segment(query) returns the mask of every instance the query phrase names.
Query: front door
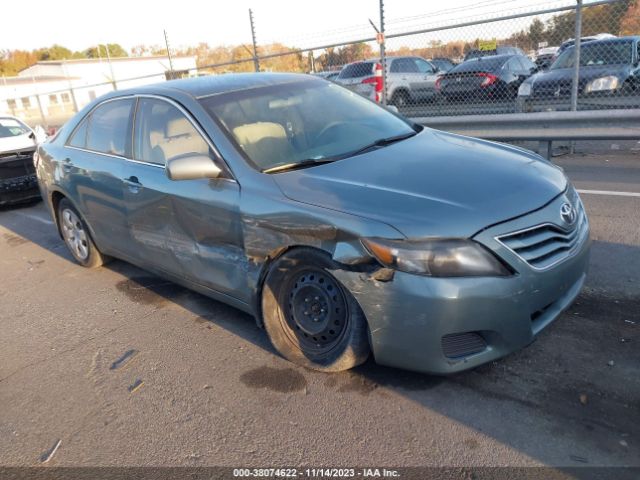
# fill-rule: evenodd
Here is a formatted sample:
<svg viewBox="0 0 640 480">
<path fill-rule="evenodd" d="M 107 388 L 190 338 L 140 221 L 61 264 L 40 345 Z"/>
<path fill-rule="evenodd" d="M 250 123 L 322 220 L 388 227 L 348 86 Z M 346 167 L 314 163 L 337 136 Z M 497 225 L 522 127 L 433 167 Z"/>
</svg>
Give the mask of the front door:
<svg viewBox="0 0 640 480">
<path fill-rule="evenodd" d="M 172 181 L 166 176 L 165 163 L 174 158 L 189 155 L 206 155 L 217 161 L 209 143 L 189 116 L 173 102 L 155 97 L 139 97 L 135 124 L 133 161 L 127 163 L 125 179 L 125 197 L 128 209 L 128 224 L 133 241 L 137 246 L 144 262 L 168 272 L 220 292 L 233 295 L 246 281 L 246 272 L 241 266 L 244 262 L 241 228 L 238 211 L 239 188 L 236 182 L 228 178 Z"/>
<path fill-rule="evenodd" d="M 435 84 L 438 77 L 435 69 L 432 64 L 420 58 L 415 58 L 414 60 L 420 76 L 418 81 L 419 85 L 418 89 L 420 93 L 420 98 L 424 99 L 427 98 L 432 98 L 436 93 Z"/>
</svg>

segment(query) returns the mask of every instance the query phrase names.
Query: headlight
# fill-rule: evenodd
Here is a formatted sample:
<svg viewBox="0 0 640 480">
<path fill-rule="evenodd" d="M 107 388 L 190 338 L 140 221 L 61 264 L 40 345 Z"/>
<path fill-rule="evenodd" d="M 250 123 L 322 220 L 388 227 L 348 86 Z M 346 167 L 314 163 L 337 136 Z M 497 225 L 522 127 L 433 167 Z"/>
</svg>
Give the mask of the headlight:
<svg viewBox="0 0 640 480">
<path fill-rule="evenodd" d="M 391 240 L 376 238 L 369 238 L 361 240 L 365 247 L 380 263 L 387 267 L 410 273 L 440 277 L 489 276 L 507 276 L 513 273 L 493 255 L 479 244 L 473 241 L 464 239 L 442 239 L 418 241 L 398 240 Z"/>
<path fill-rule="evenodd" d="M 527 96 L 531 95 L 531 89 L 532 91 L 531 84 L 529 83 L 522 83 L 519 88 L 518 91 L 518 96 Z"/>
<path fill-rule="evenodd" d="M 607 91 L 614 90 L 618 87 L 619 81 L 618 77 L 614 76 L 605 76 L 593 80 L 588 83 L 585 88 L 585 93 L 589 93 L 601 91 Z"/>
</svg>

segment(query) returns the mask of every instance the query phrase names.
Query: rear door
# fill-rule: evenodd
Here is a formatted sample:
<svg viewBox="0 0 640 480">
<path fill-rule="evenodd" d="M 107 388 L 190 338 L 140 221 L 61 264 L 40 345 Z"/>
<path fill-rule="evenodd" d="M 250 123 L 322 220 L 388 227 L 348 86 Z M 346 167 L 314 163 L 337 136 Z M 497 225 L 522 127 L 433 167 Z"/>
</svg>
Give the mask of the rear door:
<svg viewBox="0 0 640 480">
<path fill-rule="evenodd" d="M 130 248 L 123 195 L 123 169 L 131 150 L 131 130 L 134 101 L 132 97 L 107 100 L 97 107 L 79 123 L 67 142 L 62 157 L 55 160 L 59 163 L 56 169 L 60 174 L 59 181 L 74 204 L 80 211 L 91 228 L 97 245 L 104 253 L 116 253 L 128 255 Z"/>
<path fill-rule="evenodd" d="M 133 160 L 128 163 L 125 170 L 125 196 L 127 207 L 127 221 L 133 245 L 144 263 L 234 297 L 246 280 L 246 273 L 238 266 L 244 263 L 240 218 L 238 213 L 239 185 L 230 178 L 172 181 L 166 176 L 165 163 L 173 158 L 193 154 L 210 156 L 213 161 L 220 162 L 209 141 L 196 122 L 182 107 L 169 99 L 140 96 L 138 102 L 135 123 Z"/>
<path fill-rule="evenodd" d="M 417 64 L 413 58 L 405 57 L 393 59 L 390 69 L 389 82 L 389 86 L 393 85 L 393 89 L 388 88 L 388 93 L 394 92 L 403 87 L 407 89 L 411 98 L 416 100 L 424 96 L 422 89 L 424 89 L 424 76 L 419 72 Z"/>
</svg>

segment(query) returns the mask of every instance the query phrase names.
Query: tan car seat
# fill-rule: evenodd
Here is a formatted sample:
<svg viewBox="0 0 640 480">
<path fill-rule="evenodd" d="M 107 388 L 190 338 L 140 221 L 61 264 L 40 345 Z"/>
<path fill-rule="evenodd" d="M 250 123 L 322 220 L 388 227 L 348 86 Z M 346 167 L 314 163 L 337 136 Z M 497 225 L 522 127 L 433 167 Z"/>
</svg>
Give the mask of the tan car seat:
<svg viewBox="0 0 640 480">
<path fill-rule="evenodd" d="M 168 161 L 175 157 L 190 154 L 196 154 L 209 155 L 209 147 L 207 143 L 188 120 L 184 116 L 168 121 L 164 139 L 151 138 L 151 142 L 160 140 L 157 145 L 162 151 L 166 160 Z"/>
<path fill-rule="evenodd" d="M 280 124 L 272 122 L 256 122 L 258 123 L 244 124 L 233 129 L 233 134 L 240 145 L 250 158 L 256 162 L 259 167 L 265 168 L 280 163 L 288 161 L 292 158 L 293 152 L 288 140 L 284 127 Z"/>
</svg>

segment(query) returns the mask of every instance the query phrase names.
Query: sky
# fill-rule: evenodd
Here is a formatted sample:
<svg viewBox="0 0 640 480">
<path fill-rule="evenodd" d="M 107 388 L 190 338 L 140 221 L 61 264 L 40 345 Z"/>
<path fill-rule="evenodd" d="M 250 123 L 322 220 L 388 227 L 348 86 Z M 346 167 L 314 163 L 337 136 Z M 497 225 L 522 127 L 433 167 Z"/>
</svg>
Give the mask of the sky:
<svg viewBox="0 0 640 480">
<path fill-rule="evenodd" d="M 127 49 L 139 44 L 160 45 L 164 44 L 163 29 L 167 30 L 171 47 L 178 48 L 205 42 L 212 46 L 251 43 L 248 9 L 253 9 L 258 43 L 266 44 L 276 41 L 302 48 L 375 35 L 373 29 L 368 23 L 368 18 L 379 24 L 379 0 L 211 0 L 207 1 L 183 0 L 168 2 L 164 0 L 110 0 L 106 1 L 84 0 L 31 0 L 27 3 L 5 1 L 2 7 L 4 18 L 14 20 L 4 22 L 0 34 L 0 49 L 33 49 L 57 43 L 73 50 L 82 50 L 98 43 L 118 43 Z M 436 24 L 441 25 L 523 11 L 575 4 L 574 0 L 433 0 L 385 0 L 385 9 L 388 31 L 410 30 Z M 40 13 L 25 17 L 24 8 Z M 520 27 L 514 23 L 512 28 Z"/>
</svg>

